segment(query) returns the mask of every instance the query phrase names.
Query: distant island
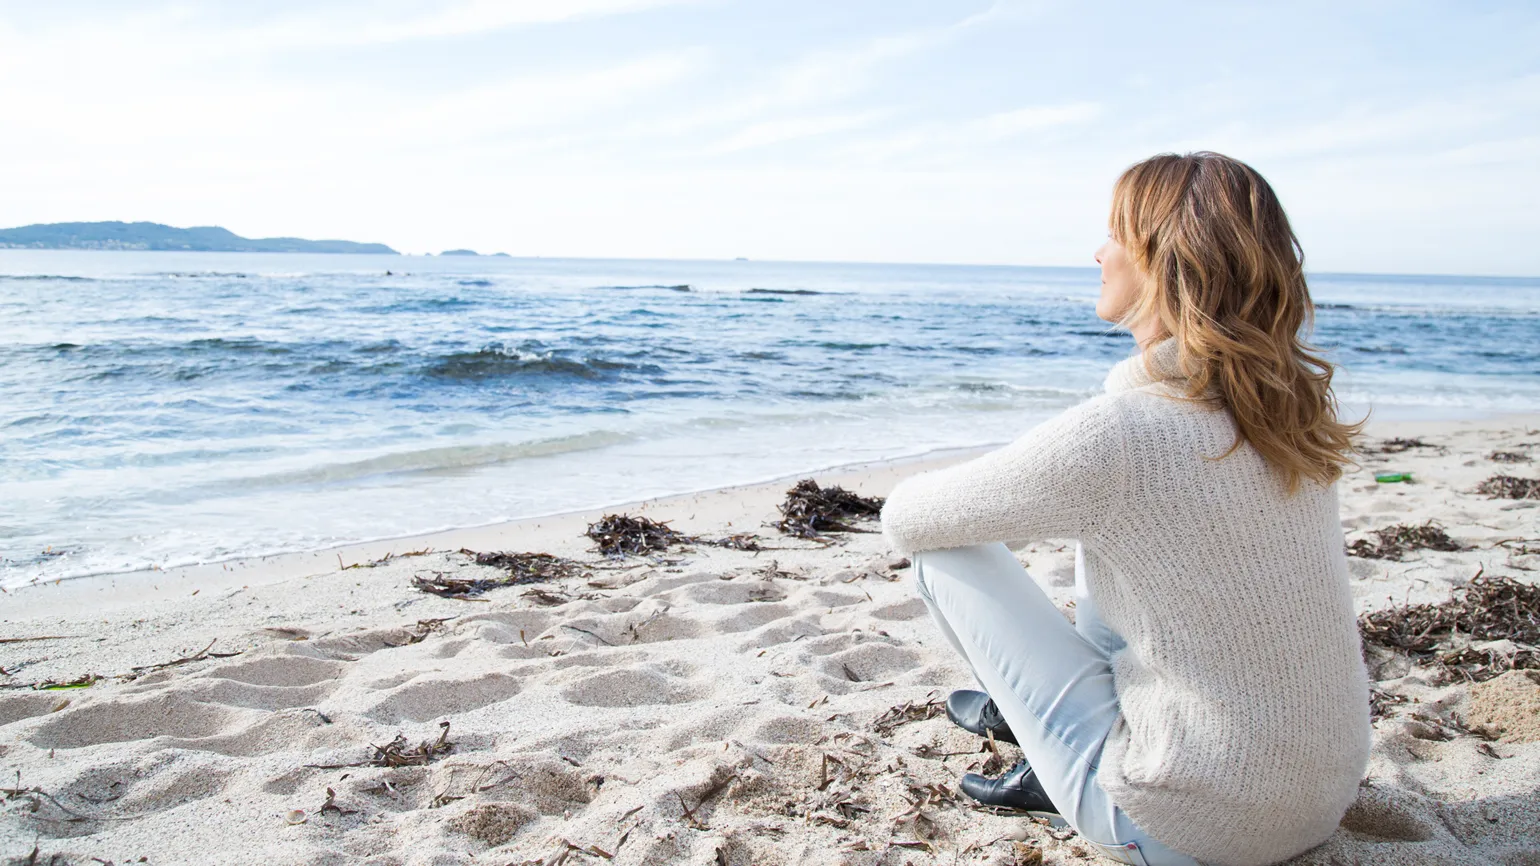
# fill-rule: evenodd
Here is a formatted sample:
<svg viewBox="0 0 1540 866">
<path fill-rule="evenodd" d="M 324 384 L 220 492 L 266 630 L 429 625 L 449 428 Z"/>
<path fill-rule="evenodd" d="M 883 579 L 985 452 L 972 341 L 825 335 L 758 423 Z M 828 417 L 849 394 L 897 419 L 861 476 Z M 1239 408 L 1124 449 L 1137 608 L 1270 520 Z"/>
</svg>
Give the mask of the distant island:
<svg viewBox="0 0 1540 866">
<path fill-rule="evenodd" d="M 467 249 L 453 249 L 444 251 L 439 254 L 441 256 L 478 256 L 479 254 L 473 250 Z"/>
<path fill-rule="evenodd" d="M 0 230 L 0 249 L 71 249 L 116 250 L 382 254 L 396 255 L 397 251 L 383 244 L 333 240 L 311 240 L 283 237 L 279 238 L 247 239 L 221 227 L 179 228 L 156 223 L 111 221 L 40 224 Z"/>
</svg>

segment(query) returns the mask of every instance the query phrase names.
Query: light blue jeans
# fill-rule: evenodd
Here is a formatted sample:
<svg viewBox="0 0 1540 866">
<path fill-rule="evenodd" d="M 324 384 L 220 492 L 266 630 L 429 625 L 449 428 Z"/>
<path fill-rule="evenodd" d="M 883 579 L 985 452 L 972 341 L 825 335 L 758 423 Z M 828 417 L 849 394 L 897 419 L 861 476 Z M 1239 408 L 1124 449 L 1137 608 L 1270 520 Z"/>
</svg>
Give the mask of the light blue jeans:
<svg viewBox="0 0 1540 866">
<path fill-rule="evenodd" d="M 966 659 L 984 690 L 993 698 L 1045 790 L 1069 825 L 1103 854 L 1119 862 L 1155 866 L 1197 866 L 1198 861 L 1168 848 L 1137 827 L 1098 784 L 1098 768 L 1104 744 L 1121 713 L 1109 659 L 1126 644 L 1099 617 L 1084 584 L 1082 563 L 1077 560 L 1076 622 L 1072 627 L 1002 543 L 918 553 L 911 558 L 920 593 L 947 640 Z"/>
</svg>

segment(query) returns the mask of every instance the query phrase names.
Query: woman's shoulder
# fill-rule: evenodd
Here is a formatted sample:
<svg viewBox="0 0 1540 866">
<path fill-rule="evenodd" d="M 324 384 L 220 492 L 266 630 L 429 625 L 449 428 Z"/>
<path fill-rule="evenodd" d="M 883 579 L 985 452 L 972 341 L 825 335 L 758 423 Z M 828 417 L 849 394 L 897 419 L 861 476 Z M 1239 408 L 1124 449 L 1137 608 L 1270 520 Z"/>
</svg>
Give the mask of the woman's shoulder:
<svg viewBox="0 0 1540 866">
<path fill-rule="evenodd" d="M 1179 385 L 1170 383 L 1155 383 L 1135 389 L 1102 395 L 1093 401 L 1101 404 L 1087 409 L 1098 416 L 1116 416 L 1123 435 L 1132 438 L 1151 436 L 1163 439 L 1197 437 L 1205 440 L 1216 435 L 1233 440 L 1235 421 L 1227 410 L 1208 401 L 1188 396 Z"/>
</svg>

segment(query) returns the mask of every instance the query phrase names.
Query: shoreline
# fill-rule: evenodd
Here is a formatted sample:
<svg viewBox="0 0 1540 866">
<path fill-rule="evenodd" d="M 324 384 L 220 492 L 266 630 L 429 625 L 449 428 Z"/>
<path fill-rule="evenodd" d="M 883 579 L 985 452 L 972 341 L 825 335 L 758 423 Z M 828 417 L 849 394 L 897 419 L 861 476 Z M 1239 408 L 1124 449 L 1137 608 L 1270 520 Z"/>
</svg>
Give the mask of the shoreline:
<svg viewBox="0 0 1540 866">
<path fill-rule="evenodd" d="M 272 562 L 118 581 L 119 587 L 42 586 L 0 597 L 7 625 L 0 655 L 0 772 L 17 781 L 0 835 L 0 856 L 63 862 L 429 864 L 553 862 L 593 846 L 617 866 L 699 862 L 941 866 L 1087 862 L 1084 841 L 1011 815 L 978 811 L 955 792 L 958 777 L 990 760 L 977 739 L 948 723 L 940 703 L 950 689 L 970 687 L 969 671 L 932 624 L 904 560 L 894 558 L 871 521 L 825 545 L 765 530 L 785 492 L 785 481 L 637 503 L 632 511 L 709 539 L 754 530 L 767 549 L 757 552 L 699 544 L 617 561 L 590 552 L 585 511 L 445 535 L 430 554 L 405 557 L 421 539 L 309 555 L 288 574 Z M 1290 866 L 1360 862 L 1404 866 L 1525 862 L 1540 828 L 1540 679 L 1518 670 L 1473 687 L 1379 649 L 1369 663 L 1379 710 L 1367 782 L 1334 836 Z M 1490 499 L 1472 489 L 1493 473 L 1534 477 L 1540 456 L 1540 414 L 1494 422 L 1454 421 L 1374 425 L 1362 461 L 1339 482 L 1342 524 L 1349 540 L 1371 540 L 1385 527 L 1438 521 L 1457 544 L 1390 558 L 1349 557 L 1350 589 L 1357 612 L 1444 601 L 1475 574 L 1533 586 L 1540 575 L 1540 548 L 1511 541 L 1534 536 L 1540 500 Z M 465 597 L 430 594 L 417 583 L 507 579 L 508 573 L 455 552 L 460 545 L 482 550 L 544 551 L 573 561 L 562 573 Z M 1032 579 L 1067 616 L 1073 617 L 1075 545 L 1051 540 L 1011 546 Z M 817 481 L 876 496 L 928 463 L 913 460 L 813 474 Z M 426 749 L 413 764 L 371 760 L 388 749 Z M 1413 483 L 1377 484 L 1379 471 L 1411 472 Z M 1421 438 L 1385 453 L 1386 437 Z"/>
<path fill-rule="evenodd" d="M 872 462 L 854 463 L 788 474 L 771 479 L 482 524 L 409 535 L 346 543 L 311 550 L 249 556 L 181 566 L 98 573 L 50 580 L 6 589 L 0 597 L 0 624 L 57 615 L 59 604 L 80 604 L 82 614 L 98 613 L 145 602 L 166 600 L 176 592 L 230 589 L 236 586 L 258 586 L 350 570 L 383 559 L 400 559 L 403 554 L 424 550 L 440 553 L 462 549 L 515 550 L 521 542 L 543 545 L 541 551 L 566 556 L 582 554 L 590 543 L 582 531 L 606 513 L 634 513 L 665 521 L 687 533 L 696 513 L 741 513 L 738 521 L 752 519 L 747 503 L 761 511 L 769 504 L 764 520 L 771 519 L 787 485 L 800 478 L 817 477 L 821 485 L 879 485 L 882 496 L 903 475 L 967 460 L 1000 446 L 934 449 L 919 455 Z"/>
<path fill-rule="evenodd" d="M 520 539 L 538 540 L 561 547 L 567 556 L 581 552 L 557 543 L 557 537 L 544 527 L 560 527 L 582 538 L 582 529 L 604 514 L 629 512 L 675 515 L 664 519 L 677 520 L 682 509 L 698 509 L 704 504 L 744 498 L 759 501 L 801 477 L 821 477 L 820 484 L 862 484 L 878 478 L 889 481 L 877 495 L 884 495 L 903 470 L 922 471 L 973 458 L 1009 443 L 1003 442 L 990 445 L 934 449 L 920 454 L 883 460 L 836 465 L 778 476 L 774 478 L 499 521 L 484 524 L 343 543 L 315 549 L 240 556 L 194 564 L 92 573 L 6 588 L 0 596 L 0 623 L 56 614 L 56 604 L 81 604 L 83 612 L 100 611 L 167 597 L 161 593 L 185 588 L 219 590 L 236 586 L 259 585 L 325 574 L 423 549 L 439 552 L 462 549 L 513 550 Z M 1540 426 L 1540 412 L 1431 418 L 1368 417 L 1364 438 L 1389 438 L 1417 431 L 1432 436 L 1478 425 L 1494 426 L 1521 424 Z"/>
</svg>

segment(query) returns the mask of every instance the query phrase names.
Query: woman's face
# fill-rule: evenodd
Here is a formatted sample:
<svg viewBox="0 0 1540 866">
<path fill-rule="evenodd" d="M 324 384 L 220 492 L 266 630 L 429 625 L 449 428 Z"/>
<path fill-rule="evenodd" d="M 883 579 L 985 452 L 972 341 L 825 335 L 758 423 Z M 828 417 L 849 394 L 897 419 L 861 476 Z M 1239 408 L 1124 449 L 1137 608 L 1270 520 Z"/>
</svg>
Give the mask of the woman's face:
<svg viewBox="0 0 1540 866">
<path fill-rule="evenodd" d="M 1136 270 L 1122 245 L 1110 237 L 1097 251 L 1094 258 L 1101 265 L 1101 292 L 1096 307 L 1097 317 L 1109 322 L 1118 322 L 1132 307 L 1137 299 L 1138 285 Z"/>
</svg>

